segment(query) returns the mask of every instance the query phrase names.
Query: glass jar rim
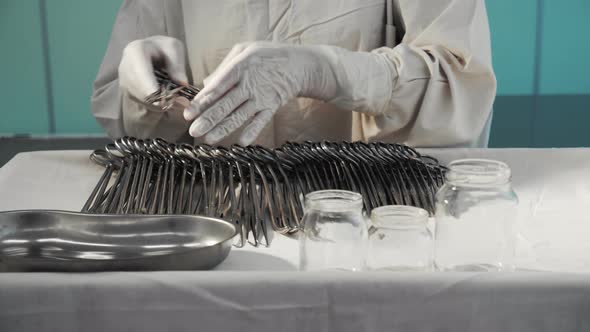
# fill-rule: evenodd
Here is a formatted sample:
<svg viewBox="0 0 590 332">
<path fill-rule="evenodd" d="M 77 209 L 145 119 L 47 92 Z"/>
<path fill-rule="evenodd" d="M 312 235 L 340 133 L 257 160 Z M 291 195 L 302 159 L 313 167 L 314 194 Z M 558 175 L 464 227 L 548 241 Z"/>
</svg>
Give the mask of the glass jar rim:
<svg viewBox="0 0 590 332">
<path fill-rule="evenodd" d="M 446 174 L 446 181 L 451 184 L 465 186 L 486 186 L 501 185 L 509 183 L 511 179 L 511 168 L 505 163 L 500 161 L 488 159 L 475 159 L 461 159 L 453 161 L 448 165 L 449 169 Z"/>
<path fill-rule="evenodd" d="M 418 207 L 402 205 L 386 205 L 388 206 L 383 206 L 373 209 L 371 213 L 371 221 L 379 226 L 384 222 L 388 224 L 409 225 L 423 226 L 428 223 L 429 213 L 425 210 Z"/>
<path fill-rule="evenodd" d="M 362 209 L 363 200 L 361 194 L 354 192 L 343 190 L 322 190 L 305 194 L 305 209 L 318 210 L 329 212 L 341 212 L 345 211 L 358 210 Z"/>
</svg>

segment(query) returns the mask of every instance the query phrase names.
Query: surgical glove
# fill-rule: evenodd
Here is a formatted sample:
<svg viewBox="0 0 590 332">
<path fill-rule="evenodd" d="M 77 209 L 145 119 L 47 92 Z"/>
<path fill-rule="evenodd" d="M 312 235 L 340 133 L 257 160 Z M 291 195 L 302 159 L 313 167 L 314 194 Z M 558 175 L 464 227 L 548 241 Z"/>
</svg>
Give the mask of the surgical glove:
<svg viewBox="0 0 590 332">
<path fill-rule="evenodd" d="M 162 68 L 168 71 L 171 78 L 181 83 L 187 83 L 185 53 L 185 49 L 183 43 L 177 39 L 165 36 L 153 36 L 148 38 L 132 41 L 124 48 L 122 59 L 119 65 L 118 70 L 120 88 L 126 91 L 134 98 L 142 102 L 150 95 L 157 91 L 159 87 L 154 72 L 154 67 Z M 162 108 L 154 108 L 157 110 Z"/>
<path fill-rule="evenodd" d="M 195 137 L 204 136 L 205 142 L 213 144 L 221 140 L 247 123 L 238 139 L 240 145 L 247 145 L 252 143 L 272 118 L 276 111 L 294 97 L 308 97 L 330 102 L 343 109 L 378 114 L 383 112 L 392 92 L 393 81 L 397 75 L 394 67 L 383 54 L 349 51 L 338 47 L 318 45 L 311 46 L 289 45 L 265 42 L 236 45 L 213 74 L 206 79 L 204 88 L 195 98 L 183 115 L 187 121 L 194 120 L 188 132 Z"/>
</svg>

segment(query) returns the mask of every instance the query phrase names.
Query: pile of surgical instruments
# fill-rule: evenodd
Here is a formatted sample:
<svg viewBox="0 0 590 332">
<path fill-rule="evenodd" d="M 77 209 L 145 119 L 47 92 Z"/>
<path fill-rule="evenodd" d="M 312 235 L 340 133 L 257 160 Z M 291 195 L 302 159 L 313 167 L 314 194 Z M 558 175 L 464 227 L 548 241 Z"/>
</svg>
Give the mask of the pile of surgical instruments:
<svg viewBox="0 0 590 332">
<path fill-rule="evenodd" d="M 443 184 L 445 169 L 436 159 L 422 155 L 412 148 L 398 144 L 350 142 L 289 142 L 279 148 L 271 149 L 260 146 L 248 146 L 214 147 L 206 145 L 172 144 L 162 139 L 139 139 L 124 137 L 91 154 L 91 160 L 106 168 L 81 212 L 107 214 L 192 214 L 222 218 L 232 222 L 238 227 L 240 235 L 238 246 L 244 245 L 247 241 L 254 245 L 269 244 L 269 224 L 272 229 L 283 234 L 296 233 L 303 214 L 303 196 L 310 192 L 327 189 L 341 189 L 362 193 L 366 212 L 380 206 L 394 204 L 419 206 L 433 213 L 435 192 Z"/>
</svg>

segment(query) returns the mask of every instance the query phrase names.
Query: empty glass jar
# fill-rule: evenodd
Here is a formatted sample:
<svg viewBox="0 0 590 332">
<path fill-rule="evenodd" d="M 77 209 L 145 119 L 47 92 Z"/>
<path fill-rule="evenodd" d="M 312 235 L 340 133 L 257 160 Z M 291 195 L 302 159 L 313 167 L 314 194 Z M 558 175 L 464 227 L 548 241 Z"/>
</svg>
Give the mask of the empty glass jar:
<svg viewBox="0 0 590 332">
<path fill-rule="evenodd" d="M 363 202 L 360 194 L 352 192 L 336 190 L 327 190 L 310 193 L 305 198 L 305 212 L 302 222 L 299 241 L 300 245 L 300 269 L 305 271 L 330 269 L 358 271 L 365 269 L 366 248 L 368 235 L 367 224 L 363 212 Z"/>
<path fill-rule="evenodd" d="M 417 271 L 429 271 L 432 267 L 433 242 L 431 233 L 428 227 L 428 212 L 420 208 L 408 206 L 385 206 L 373 210 L 371 214 L 371 226 L 369 230 L 369 245 L 367 261 L 368 268 L 374 270 Z"/>
<path fill-rule="evenodd" d="M 436 195 L 435 264 L 439 270 L 468 271 L 499 271 L 512 269 L 515 240 L 515 227 L 518 199 L 511 185 L 511 170 L 505 163 L 493 160 L 465 159 L 452 162 L 446 175 L 446 182 Z"/>
</svg>

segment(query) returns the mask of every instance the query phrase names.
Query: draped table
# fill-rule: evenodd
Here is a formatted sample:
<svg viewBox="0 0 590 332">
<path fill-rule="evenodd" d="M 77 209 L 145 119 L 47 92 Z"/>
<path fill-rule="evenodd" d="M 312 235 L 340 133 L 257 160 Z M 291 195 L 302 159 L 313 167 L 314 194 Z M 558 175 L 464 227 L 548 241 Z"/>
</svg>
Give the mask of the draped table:
<svg viewBox="0 0 590 332">
<path fill-rule="evenodd" d="M 233 248 L 228 258 L 212 271 L 176 272 L 32 273 L 0 273 L 0 331 L 225 331 L 229 330 L 286 331 L 590 331 L 590 218 L 587 213 L 590 202 L 590 149 L 429 149 L 420 151 L 438 158 L 443 163 L 462 158 L 484 158 L 504 161 L 512 168 L 514 187 L 520 197 L 519 214 L 519 239 L 516 254 L 517 271 L 500 273 L 384 272 L 351 273 L 331 271 L 309 273 L 297 271 L 298 253 L 297 240 L 276 234 L 270 247 Z M 20 154 L 0 169 L 0 210 L 45 209 L 79 211 L 104 169 L 88 160 L 90 151 L 46 151 Z"/>
</svg>

